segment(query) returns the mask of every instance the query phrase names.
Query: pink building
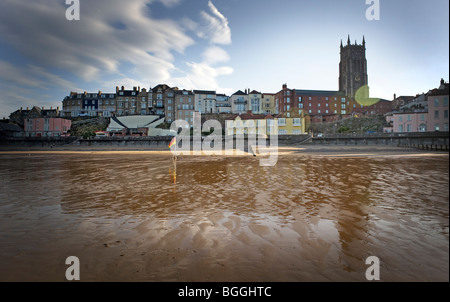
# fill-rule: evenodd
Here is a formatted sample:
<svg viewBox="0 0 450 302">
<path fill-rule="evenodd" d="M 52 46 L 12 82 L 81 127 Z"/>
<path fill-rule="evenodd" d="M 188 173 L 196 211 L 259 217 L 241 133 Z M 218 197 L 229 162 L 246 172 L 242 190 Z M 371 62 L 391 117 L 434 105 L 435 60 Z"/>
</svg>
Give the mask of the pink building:
<svg viewBox="0 0 450 302">
<path fill-rule="evenodd" d="M 60 118 L 26 118 L 24 121 L 24 126 L 25 136 L 30 137 L 39 137 L 62 136 L 69 136 L 68 132 L 71 127 L 71 120 L 64 119 Z"/>
<path fill-rule="evenodd" d="M 428 131 L 449 131 L 449 84 L 444 82 L 444 80 L 441 80 L 441 84 L 439 88 L 431 90 L 428 94 Z"/>
<path fill-rule="evenodd" d="M 408 132 L 427 132 L 427 127 L 428 113 L 425 111 L 421 112 L 413 112 L 397 113 L 393 114 L 392 118 L 393 122 L 393 132 L 401 133 Z"/>
</svg>

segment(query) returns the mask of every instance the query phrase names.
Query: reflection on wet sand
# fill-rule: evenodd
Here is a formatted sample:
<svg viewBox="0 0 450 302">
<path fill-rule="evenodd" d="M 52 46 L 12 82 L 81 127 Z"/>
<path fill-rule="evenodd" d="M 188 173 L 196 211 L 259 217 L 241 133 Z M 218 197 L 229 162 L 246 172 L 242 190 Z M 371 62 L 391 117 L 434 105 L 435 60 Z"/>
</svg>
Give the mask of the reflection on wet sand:
<svg viewBox="0 0 450 302">
<path fill-rule="evenodd" d="M 326 157 L 296 154 L 280 157 L 275 167 L 260 167 L 258 157 L 180 157 L 175 161 L 168 155 L 110 154 L 79 155 L 67 154 L 47 156 L 1 155 L 0 172 L 6 188 L 0 193 L 1 225 L 0 260 L 1 280 L 64 280 L 65 258 L 74 254 L 80 258 L 82 280 L 134 281 L 365 281 L 366 257 L 377 256 L 381 261 L 381 278 L 385 281 L 448 281 L 448 157 Z"/>
</svg>

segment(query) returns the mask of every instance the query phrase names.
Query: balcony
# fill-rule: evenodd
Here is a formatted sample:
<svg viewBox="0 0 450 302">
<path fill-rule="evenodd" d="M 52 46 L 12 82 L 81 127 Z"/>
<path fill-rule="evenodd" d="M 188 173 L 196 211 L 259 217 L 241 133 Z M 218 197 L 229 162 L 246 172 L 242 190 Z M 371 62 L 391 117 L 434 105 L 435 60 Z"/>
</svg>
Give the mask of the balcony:
<svg viewBox="0 0 450 302">
<path fill-rule="evenodd" d="M 235 99 L 234 104 L 245 104 L 245 105 L 249 102 L 245 100 L 238 100 L 240 99 L 236 100 Z"/>
</svg>

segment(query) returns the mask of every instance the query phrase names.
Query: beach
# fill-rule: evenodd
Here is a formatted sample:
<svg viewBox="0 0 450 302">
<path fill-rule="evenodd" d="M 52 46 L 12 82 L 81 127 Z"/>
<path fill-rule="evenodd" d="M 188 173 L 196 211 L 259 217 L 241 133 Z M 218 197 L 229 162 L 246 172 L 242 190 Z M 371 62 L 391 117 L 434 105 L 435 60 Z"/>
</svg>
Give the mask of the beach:
<svg viewBox="0 0 450 302">
<path fill-rule="evenodd" d="M 22 150 L 4 150 L 0 152 L 0 174 L 5 188 L 0 194 L 0 227 L 0 281 L 66 281 L 67 256 L 79 257 L 81 281 L 309 281 L 366 281 L 366 257 L 377 256 L 381 261 L 382 281 L 448 281 L 448 153 L 382 146 L 280 146 L 277 164 L 272 167 L 260 167 L 258 156 L 179 156 L 175 163 L 169 150 L 99 150 L 95 148 L 61 148 Z"/>
</svg>

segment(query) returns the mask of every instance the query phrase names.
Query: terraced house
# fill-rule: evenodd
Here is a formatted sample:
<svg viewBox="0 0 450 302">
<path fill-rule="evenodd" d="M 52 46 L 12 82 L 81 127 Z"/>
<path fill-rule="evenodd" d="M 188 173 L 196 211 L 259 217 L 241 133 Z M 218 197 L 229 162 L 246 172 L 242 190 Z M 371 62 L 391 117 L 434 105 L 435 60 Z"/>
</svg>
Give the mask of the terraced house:
<svg viewBox="0 0 450 302">
<path fill-rule="evenodd" d="M 81 93 L 75 92 L 70 92 L 70 95 L 65 97 L 63 101 L 63 109 L 60 114 L 64 117 L 68 117 L 91 116 L 93 117 L 98 116 L 102 116 L 109 117 L 116 113 L 116 107 L 115 103 L 116 93 L 104 93 L 100 91 L 94 93 L 90 93 L 86 92 Z"/>
<path fill-rule="evenodd" d="M 216 102 L 217 96 L 216 91 L 198 90 L 194 90 L 193 92 L 195 96 L 195 111 L 202 113 L 217 113 Z"/>
<path fill-rule="evenodd" d="M 193 114 L 195 110 L 194 105 L 195 100 L 195 96 L 193 92 L 192 91 L 182 90 L 176 90 L 175 93 L 176 118 L 178 120 L 183 120 L 190 124 L 191 128 L 193 125 Z"/>
</svg>

